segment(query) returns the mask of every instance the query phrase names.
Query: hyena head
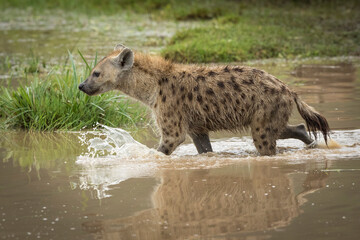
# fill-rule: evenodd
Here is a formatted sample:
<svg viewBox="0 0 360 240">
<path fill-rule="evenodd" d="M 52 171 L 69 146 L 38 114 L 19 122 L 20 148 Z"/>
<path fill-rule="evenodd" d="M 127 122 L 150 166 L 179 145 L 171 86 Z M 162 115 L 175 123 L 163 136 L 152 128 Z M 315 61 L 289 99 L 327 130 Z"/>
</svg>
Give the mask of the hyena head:
<svg viewBox="0 0 360 240">
<path fill-rule="evenodd" d="M 130 72 L 133 65 L 134 59 L 134 53 L 128 48 L 121 44 L 115 45 L 114 51 L 100 61 L 92 70 L 89 77 L 83 82 L 79 85 L 79 89 L 89 95 L 96 95 L 112 90 L 117 89 L 121 89 L 121 86 L 124 85 L 129 78 Z"/>
</svg>

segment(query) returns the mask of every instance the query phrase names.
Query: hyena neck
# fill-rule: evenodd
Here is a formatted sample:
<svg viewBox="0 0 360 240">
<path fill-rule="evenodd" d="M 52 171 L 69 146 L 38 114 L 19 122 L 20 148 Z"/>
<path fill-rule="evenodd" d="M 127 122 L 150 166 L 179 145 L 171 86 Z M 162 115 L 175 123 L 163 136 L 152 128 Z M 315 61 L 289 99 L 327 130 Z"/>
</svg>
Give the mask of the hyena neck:
<svg viewBox="0 0 360 240">
<path fill-rule="evenodd" d="M 145 104 L 151 106 L 154 104 L 156 96 L 157 88 L 158 81 L 164 78 L 172 75 L 174 64 L 159 57 L 152 56 L 136 53 L 134 63 L 131 71 L 130 78 L 128 82 L 128 86 L 124 86 L 123 92 L 134 98 L 139 100 Z"/>
</svg>

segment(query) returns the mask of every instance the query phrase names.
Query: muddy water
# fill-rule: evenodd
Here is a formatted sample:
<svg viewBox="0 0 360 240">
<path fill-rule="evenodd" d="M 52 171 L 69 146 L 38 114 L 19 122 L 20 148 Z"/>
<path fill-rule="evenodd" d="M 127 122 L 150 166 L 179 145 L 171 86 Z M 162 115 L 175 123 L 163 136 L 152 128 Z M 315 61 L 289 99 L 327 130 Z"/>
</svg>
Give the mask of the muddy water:
<svg viewBox="0 0 360 240">
<path fill-rule="evenodd" d="M 0 132 L 0 239 L 262 239 L 357 239 L 360 235 L 360 87 L 359 60 L 343 61 L 316 64 L 266 63 L 252 63 L 291 84 L 306 102 L 324 114 L 328 119 L 333 130 L 332 139 L 338 143 L 326 148 L 322 142 L 317 149 L 307 149 L 297 140 L 278 140 L 278 154 L 273 157 L 259 157 L 248 134 L 212 133 L 212 144 L 215 152 L 199 156 L 188 138 L 169 158 L 153 150 L 157 140 L 156 134 L 150 129 L 130 134 L 120 129 L 101 126 L 95 131 L 63 133 Z M 1 15 L 0 29 L 2 36 L 1 54 L 22 57 L 26 55 L 25 46 L 37 48 L 43 57 L 58 64 L 57 56 L 63 56 L 63 48 L 72 48 L 68 44 L 78 38 L 77 48 L 86 48 L 88 54 L 93 56 L 95 49 L 106 52 L 109 46 L 100 44 L 107 37 L 112 46 L 123 36 L 136 46 L 156 50 L 159 36 L 165 39 L 177 26 L 153 29 L 151 20 L 134 22 L 130 27 L 118 26 L 113 29 L 112 21 L 80 19 L 76 25 L 69 15 L 65 18 L 60 15 L 50 18 L 45 15 L 30 19 L 34 24 L 28 24 L 29 15 L 12 13 L 16 18 L 7 18 L 7 14 Z M 292 123 L 302 122 L 298 114 L 294 113 Z M 74 39 L 67 41 L 70 31 Z"/>
<path fill-rule="evenodd" d="M 358 68 L 356 64 L 299 65 L 286 73 L 280 68 L 273 68 L 274 72 L 289 81 L 306 101 L 327 116 L 333 129 L 332 136 L 333 141 L 328 149 L 321 141 L 318 148 L 308 149 L 297 140 L 278 140 L 278 155 L 271 157 L 259 157 L 247 133 L 240 135 L 221 133 L 212 134 L 213 153 L 198 155 L 189 139 L 176 150 L 172 156 L 165 156 L 155 151 L 156 137 L 151 129 L 133 133 L 100 125 L 97 130 L 72 133 L 47 133 L 1 132 L 0 141 L 0 239 L 227 239 L 357 239 L 360 235 L 360 128 L 359 99 L 360 93 Z M 292 122 L 303 122 L 295 113 Z"/>
<path fill-rule="evenodd" d="M 290 239 L 303 239 L 308 237 L 315 239 L 355 239 L 359 236 L 360 182 L 360 130 L 343 130 L 333 132 L 333 138 L 343 147 L 330 149 L 321 148 L 307 149 L 297 141 L 279 141 L 279 154 L 274 157 L 258 157 L 249 137 L 218 139 L 213 140 L 215 152 L 199 156 L 195 155 L 195 147 L 185 143 L 171 157 L 167 157 L 133 139 L 128 133 L 105 126 L 96 132 L 44 134 L 5 132 L 0 139 L 0 233 L 1 239 L 194 239 Z"/>
</svg>

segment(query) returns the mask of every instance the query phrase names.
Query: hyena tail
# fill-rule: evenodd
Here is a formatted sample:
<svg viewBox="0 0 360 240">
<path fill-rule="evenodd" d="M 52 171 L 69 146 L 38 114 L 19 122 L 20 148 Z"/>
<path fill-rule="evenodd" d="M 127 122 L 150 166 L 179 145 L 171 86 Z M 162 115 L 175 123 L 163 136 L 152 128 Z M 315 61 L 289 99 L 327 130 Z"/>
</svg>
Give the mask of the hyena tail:
<svg viewBox="0 0 360 240">
<path fill-rule="evenodd" d="M 294 99 L 295 102 L 297 106 L 297 108 L 300 114 L 305 121 L 309 132 L 312 132 L 316 140 L 317 138 L 317 132 L 318 130 L 322 132 L 326 145 L 327 145 L 328 138 L 330 135 L 330 128 L 328 123 L 325 117 L 320 114 L 313 108 L 308 105 L 304 102 L 295 94 Z"/>
</svg>

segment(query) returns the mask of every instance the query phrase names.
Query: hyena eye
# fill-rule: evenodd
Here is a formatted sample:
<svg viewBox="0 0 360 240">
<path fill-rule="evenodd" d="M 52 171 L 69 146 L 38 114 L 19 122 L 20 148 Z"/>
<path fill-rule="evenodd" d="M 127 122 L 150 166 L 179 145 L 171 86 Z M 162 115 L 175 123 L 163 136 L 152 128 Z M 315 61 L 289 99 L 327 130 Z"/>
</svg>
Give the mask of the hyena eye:
<svg viewBox="0 0 360 240">
<path fill-rule="evenodd" d="M 93 74 L 94 77 L 99 77 L 100 76 L 100 72 L 98 72 L 94 71 Z"/>
</svg>

